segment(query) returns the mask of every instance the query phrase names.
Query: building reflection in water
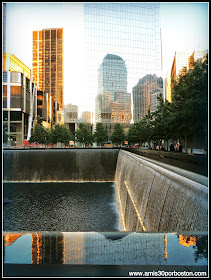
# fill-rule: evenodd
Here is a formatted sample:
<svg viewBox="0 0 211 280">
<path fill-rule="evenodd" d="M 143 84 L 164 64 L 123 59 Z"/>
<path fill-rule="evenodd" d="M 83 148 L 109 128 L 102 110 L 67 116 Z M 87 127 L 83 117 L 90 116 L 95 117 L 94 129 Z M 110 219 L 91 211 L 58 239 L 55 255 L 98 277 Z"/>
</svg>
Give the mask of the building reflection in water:
<svg viewBox="0 0 211 280">
<path fill-rule="evenodd" d="M 46 232 L 43 234 L 39 232 L 40 233 L 35 232 L 31 234 L 32 238 L 31 251 L 31 258 L 32 264 L 61 264 L 63 263 L 64 247 L 64 238 L 63 234 L 59 232 L 51 233 Z"/>
<path fill-rule="evenodd" d="M 5 247 L 13 245 L 17 239 L 21 237 L 26 234 L 31 236 L 31 248 L 30 252 L 31 256 L 31 263 L 34 264 L 60 264 L 64 263 L 64 237 L 62 233 L 60 232 L 34 232 L 30 233 L 26 232 L 28 233 L 7 233 L 3 234 L 4 244 L 4 260 L 5 258 Z"/>
<path fill-rule="evenodd" d="M 31 257 L 31 264 L 89 264 L 138 265 L 162 265 L 169 264 L 174 256 L 169 252 L 170 259 L 168 264 L 167 243 L 168 234 L 162 233 L 135 233 L 119 232 L 111 233 L 83 232 L 26 232 L 22 233 L 7 233 L 3 234 L 4 244 L 4 262 L 7 254 L 7 262 L 15 263 L 11 250 L 7 250 L 8 247 L 15 246 L 14 250 L 19 250 L 19 254 L 22 254 L 24 248 L 19 246 L 31 246 L 26 253 Z M 178 243 L 175 243 L 174 254 L 177 255 L 182 251 L 186 252 L 182 248 L 187 247 L 187 249 L 192 251 L 192 264 L 196 263 L 200 259 L 208 259 L 207 244 L 207 235 L 192 235 L 178 234 L 174 233 L 175 238 L 178 238 Z M 31 236 L 30 240 L 26 238 L 27 242 L 22 241 L 20 245 L 15 241 L 27 234 Z M 172 246 L 171 238 L 168 240 L 169 246 Z M 24 260 L 23 255 L 20 259 Z"/>
<path fill-rule="evenodd" d="M 196 237 L 194 236 L 180 234 L 178 235 L 179 243 L 180 245 L 189 247 L 191 245 L 196 245 Z"/>
<path fill-rule="evenodd" d="M 194 253 L 193 253 L 196 264 L 199 259 L 204 259 L 208 260 L 208 240 L 207 235 L 201 235 L 197 236 L 191 235 L 186 235 L 180 234 L 178 235 L 179 243 L 180 245 L 189 247 L 190 246 L 192 245 L 194 250 Z"/>
</svg>

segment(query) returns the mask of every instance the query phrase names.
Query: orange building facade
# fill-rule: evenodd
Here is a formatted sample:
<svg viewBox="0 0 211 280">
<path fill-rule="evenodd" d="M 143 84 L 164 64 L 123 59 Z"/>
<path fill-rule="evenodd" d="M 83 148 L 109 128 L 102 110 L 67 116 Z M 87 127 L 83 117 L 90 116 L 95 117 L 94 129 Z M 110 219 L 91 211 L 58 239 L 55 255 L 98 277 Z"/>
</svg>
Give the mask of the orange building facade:
<svg viewBox="0 0 211 280">
<path fill-rule="evenodd" d="M 64 100 L 63 97 L 63 28 L 53 28 L 51 29 L 44 29 L 40 31 L 33 31 L 33 50 L 32 73 L 32 81 L 37 85 L 38 89 L 42 90 L 51 95 L 59 105 L 59 109 L 63 109 Z"/>
</svg>

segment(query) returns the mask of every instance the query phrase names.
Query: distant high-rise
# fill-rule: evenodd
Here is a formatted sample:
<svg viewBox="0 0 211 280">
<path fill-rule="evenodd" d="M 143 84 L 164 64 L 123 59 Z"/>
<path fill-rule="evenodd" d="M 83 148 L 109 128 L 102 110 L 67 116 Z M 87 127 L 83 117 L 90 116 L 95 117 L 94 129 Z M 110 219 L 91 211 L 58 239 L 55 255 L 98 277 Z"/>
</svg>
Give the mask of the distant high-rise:
<svg viewBox="0 0 211 280">
<path fill-rule="evenodd" d="M 127 69 L 124 60 L 119 56 L 112 54 L 107 54 L 104 58 L 98 72 L 98 94 L 95 100 L 95 121 L 104 123 L 110 125 L 110 129 L 112 130 L 111 123 L 130 123 L 131 117 L 131 95 L 127 91 Z M 109 126 L 105 128 L 109 130 Z"/>
<path fill-rule="evenodd" d="M 63 91 L 63 28 L 54 28 L 50 29 L 44 29 L 40 31 L 33 31 L 33 52 L 32 75 L 32 79 L 39 89 L 43 90 L 52 95 L 55 99 L 60 109 L 63 109 L 64 102 Z"/>
<path fill-rule="evenodd" d="M 133 89 L 133 94 L 134 114 L 134 122 L 138 122 L 139 121 L 148 114 L 148 110 L 153 111 L 155 111 L 157 106 L 156 97 L 161 93 L 163 96 L 163 81 L 162 76 L 158 78 L 155 74 L 153 75 L 149 74 L 142 78 L 141 78 L 137 84 Z"/>
</svg>

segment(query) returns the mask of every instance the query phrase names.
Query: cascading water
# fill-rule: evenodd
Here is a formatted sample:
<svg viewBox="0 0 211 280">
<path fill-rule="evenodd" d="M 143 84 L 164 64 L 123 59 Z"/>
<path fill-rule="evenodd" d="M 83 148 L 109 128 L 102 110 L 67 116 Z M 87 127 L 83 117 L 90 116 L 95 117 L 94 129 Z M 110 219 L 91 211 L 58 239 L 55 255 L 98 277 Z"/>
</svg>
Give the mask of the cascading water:
<svg viewBox="0 0 211 280">
<path fill-rule="evenodd" d="M 40 230 L 47 231 L 116 231 L 120 230 L 119 223 L 118 210 L 116 206 L 116 201 L 115 188 L 113 183 L 114 179 L 118 150 L 104 149 L 75 149 L 73 150 L 10 150 L 4 151 L 4 230 L 10 231 L 19 230 L 28 230 L 35 231 Z"/>
<path fill-rule="evenodd" d="M 92 216 L 98 218 L 106 225 L 102 217 L 110 217 L 114 225 L 96 228 L 103 230 L 142 231 L 188 231 L 192 230 L 201 231 L 206 231 L 208 227 L 208 189 L 204 186 L 154 164 L 140 157 L 127 152 L 116 149 L 73 149 L 71 150 L 20 150 L 4 151 L 4 200 L 11 203 L 5 203 L 4 211 L 5 219 L 11 215 L 8 209 L 16 202 L 15 193 L 19 196 L 24 192 L 14 191 L 20 188 L 30 190 L 27 195 L 20 198 L 19 205 L 20 210 L 16 212 L 15 224 L 18 224 L 18 216 L 21 212 L 22 205 L 33 205 L 33 213 L 40 209 L 37 213 L 41 213 L 45 216 L 43 209 L 47 208 L 49 213 L 55 218 L 57 208 L 63 211 L 62 218 L 66 224 L 78 224 L 76 228 L 65 228 L 65 230 L 96 230 L 92 218 L 88 224 L 94 227 L 83 227 L 87 218 L 83 213 L 88 214 L 95 206 L 96 210 Z M 87 193 L 87 198 L 69 199 L 63 208 L 62 203 L 69 194 L 61 195 L 61 190 L 67 183 L 69 190 L 77 183 L 82 182 L 82 198 L 85 192 L 83 183 L 88 182 L 102 183 L 95 186 L 93 192 Z M 35 196 L 41 195 L 41 199 L 48 188 L 50 196 L 53 190 L 54 196 L 47 197 L 44 204 L 37 202 L 32 195 L 36 191 L 40 191 Z M 48 220 L 54 225 L 50 229 L 56 230 L 54 222 L 58 224 L 59 216 L 55 219 L 49 216 Z M 70 215 L 68 220 L 66 213 L 80 213 L 82 221 L 80 224 L 80 214 L 74 217 Z M 110 182 L 108 189 L 103 186 L 102 182 Z M 104 199 L 97 197 L 98 190 Z M 36 224 L 36 215 L 34 216 L 32 224 Z M 86 201 L 93 201 L 93 207 Z M 92 191 L 88 183 L 86 189 Z M 116 205 L 118 205 L 119 214 L 118 218 Z M 75 204 L 75 209 L 70 207 Z M 54 188 L 57 183 L 58 189 Z M 48 202 L 52 201 L 51 207 Z M 115 188 L 112 186 L 115 181 Z M 110 197 L 106 196 L 110 192 Z M 61 226 L 58 230 L 63 230 Z M 100 203 L 95 204 L 96 200 Z"/>
<path fill-rule="evenodd" d="M 160 167 L 145 160 L 141 157 L 133 155 L 127 152 L 120 151 L 118 157 L 115 178 L 116 191 L 119 198 L 118 201 L 120 212 L 121 222 L 121 226 L 125 225 L 125 230 L 130 231 L 188 231 L 193 230 L 200 231 L 204 231 L 208 230 L 208 191 L 207 187 Z"/>
</svg>

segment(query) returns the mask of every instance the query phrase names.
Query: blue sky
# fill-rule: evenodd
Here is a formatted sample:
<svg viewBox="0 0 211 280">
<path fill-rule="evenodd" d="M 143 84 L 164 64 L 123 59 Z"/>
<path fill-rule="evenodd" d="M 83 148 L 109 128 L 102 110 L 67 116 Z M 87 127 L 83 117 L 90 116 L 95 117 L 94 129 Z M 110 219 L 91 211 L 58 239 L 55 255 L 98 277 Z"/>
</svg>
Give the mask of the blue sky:
<svg viewBox="0 0 211 280">
<path fill-rule="evenodd" d="M 82 3 L 78 2 L 73 3 L 41 2 L 16 2 L 12 3 L 7 3 L 7 52 L 14 54 L 30 68 L 32 68 L 32 30 L 40 30 L 45 28 L 64 27 L 64 104 L 70 103 L 80 105 L 85 109 L 85 99 L 82 94 L 85 90 L 84 85 L 81 81 L 81 77 L 84 73 L 84 68 L 83 64 L 84 58 L 84 52 L 82 48 L 83 44 L 82 40 L 83 34 L 83 12 Z M 187 2 L 165 3 L 160 2 L 160 15 L 162 35 L 163 65 L 164 78 L 166 71 L 170 71 L 175 51 L 180 50 L 209 49 L 208 40 L 208 2 L 201 2 L 195 3 Z"/>
</svg>

